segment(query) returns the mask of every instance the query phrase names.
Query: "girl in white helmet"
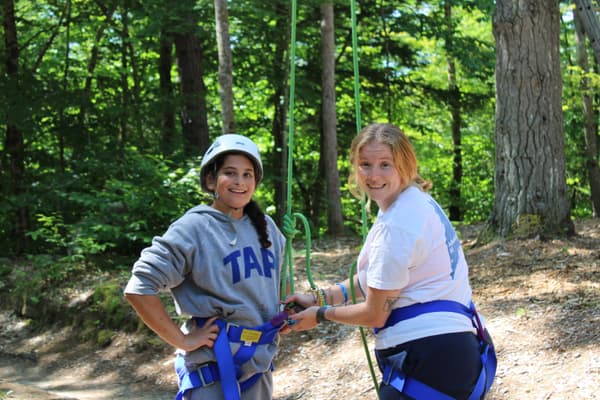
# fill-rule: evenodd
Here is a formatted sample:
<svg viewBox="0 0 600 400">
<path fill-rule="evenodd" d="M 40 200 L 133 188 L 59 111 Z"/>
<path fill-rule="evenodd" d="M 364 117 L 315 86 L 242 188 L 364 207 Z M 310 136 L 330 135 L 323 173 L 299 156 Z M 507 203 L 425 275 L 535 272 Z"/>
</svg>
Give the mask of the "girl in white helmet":
<svg viewBox="0 0 600 400">
<path fill-rule="evenodd" d="M 125 289 L 126 297 L 144 323 L 165 341 L 178 349 L 175 366 L 179 379 L 179 390 L 175 399 L 272 399 L 272 361 L 275 354 L 282 320 L 278 314 L 280 298 L 280 271 L 284 254 L 285 239 L 270 217 L 266 216 L 252 197 L 263 176 L 262 164 L 257 145 L 243 135 L 227 134 L 217 138 L 205 154 L 201 163 L 200 180 L 202 189 L 214 195 L 211 206 L 200 205 L 189 210 L 169 227 L 163 235 L 154 238 L 151 245 L 143 250 L 134 265 L 130 279 Z M 160 291 L 170 291 L 179 315 L 189 317 L 181 328 L 175 323 L 157 296 Z"/>
</svg>

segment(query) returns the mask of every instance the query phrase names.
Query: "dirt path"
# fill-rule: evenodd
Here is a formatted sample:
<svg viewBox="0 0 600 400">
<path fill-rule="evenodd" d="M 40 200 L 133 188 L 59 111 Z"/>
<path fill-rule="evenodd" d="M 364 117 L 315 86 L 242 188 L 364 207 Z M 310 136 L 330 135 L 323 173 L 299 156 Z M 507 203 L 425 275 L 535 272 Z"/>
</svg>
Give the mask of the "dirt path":
<svg viewBox="0 0 600 400">
<path fill-rule="evenodd" d="M 57 329 L 53 328 L 43 332 L 30 332 L 24 322 L 3 311 L 0 315 L 0 393 L 0 399 L 45 400 L 77 399 L 81 400 L 126 399 L 146 399 L 155 400 L 172 398 L 172 391 L 169 387 L 161 388 L 159 377 L 151 378 L 154 374 L 154 362 L 160 362 L 161 356 L 136 355 L 131 349 L 135 347 L 131 342 L 133 338 L 124 335 L 116 337 L 111 346 L 104 349 L 96 349 L 88 343 L 80 341 L 76 332 L 69 328 Z"/>
<path fill-rule="evenodd" d="M 536 239 L 491 243 L 485 246 L 471 248 L 473 232 L 463 231 L 463 239 L 471 269 L 474 297 L 480 311 L 485 315 L 497 349 L 499 362 L 497 378 L 488 400 L 515 399 L 600 399 L 600 221 L 596 219 L 577 223 L 578 236 L 568 240 L 542 241 Z M 42 332 L 31 332 L 24 322 L 3 312 L 0 316 L 0 399 L 47 400 L 72 399 L 172 399 L 176 385 L 171 363 L 171 349 L 164 346 L 151 346 L 151 350 L 139 352 L 141 337 L 118 334 L 108 347 L 100 349 L 78 339 L 76 332 L 68 328 L 51 328 Z M 359 329 L 326 323 L 311 332 L 290 334 L 284 338 L 276 361 L 274 400 L 376 399 Z M 326 285 L 344 279 L 359 247 L 356 241 L 314 242 L 312 266 L 317 284 Z M 298 255 L 298 291 L 303 290 L 302 257 Z M 372 357 L 372 338 L 367 331 L 369 351 Z"/>
</svg>

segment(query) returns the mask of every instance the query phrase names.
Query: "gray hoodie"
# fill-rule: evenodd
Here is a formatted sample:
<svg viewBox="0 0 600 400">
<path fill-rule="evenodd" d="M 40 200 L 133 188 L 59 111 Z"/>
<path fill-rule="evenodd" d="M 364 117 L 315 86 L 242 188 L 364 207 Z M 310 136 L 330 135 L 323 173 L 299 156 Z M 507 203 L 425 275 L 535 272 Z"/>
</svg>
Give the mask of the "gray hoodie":
<svg viewBox="0 0 600 400">
<path fill-rule="evenodd" d="M 261 325 L 276 315 L 279 310 L 280 275 L 285 243 L 285 239 L 270 217 L 266 216 L 269 236 L 272 246 L 267 249 L 261 248 L 257 233 L 248 216 L 244 215 L 240 220 L 234 219 L 212 207 L 201 205 L 191 209 L 171 225 L 163 235 L 153 238 L 151 246 L 144 249 L 132 268 L 132 275 L 125 289 L 125 293 L 146 295 L 155 295 L 162 291 L 170 291 L 175 303 L 177 313 L 183 316 L 207 318 L 216 315 L 230 323 L 251 327 Z M 259 346 L 253 358 L 243 366 L 241 381 L 257 372 L 263 372 L 268 369 L 276 351 L 276 344 Z M 177 350 L 185 356 L 188 368 L 215 359 L 214 352 L 206 347 L 189 353 Z M 184 332 L 190 331 L 190 320 L 181 327 Z M 232 354 L 237 350 L 238 344 L 232 344 Z"/>
</svg>

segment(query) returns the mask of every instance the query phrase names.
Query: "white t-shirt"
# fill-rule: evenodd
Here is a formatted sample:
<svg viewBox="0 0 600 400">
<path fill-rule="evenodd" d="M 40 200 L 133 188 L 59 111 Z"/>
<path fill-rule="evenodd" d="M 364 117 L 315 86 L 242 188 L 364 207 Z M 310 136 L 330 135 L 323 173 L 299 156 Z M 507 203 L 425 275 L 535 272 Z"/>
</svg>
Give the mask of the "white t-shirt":
<svg viewBox="0 0 600 400">
<path fill-rule="evenodd" d="M 382 290 L 401 290 L 400 295 L 392 308 L 396 308 L 436 300 L 453 300 L 469 306 L 472 293 L 468 276 L 468 268 L 461 245 L 451 224 L 441 208 L 430 195 L 411 185 L 402 192 L 390 207 L 384 212 L 380 211 L 368 235 L 358 258 L 357 270 L 361 288 L 369 287 Z M 376 337 L 375 348 L 382 349 L 393 347 L 399 344 L 424 337 L 447 333 L 474 331 L 471 321 L 461 314 L 449 312 L 434 312 L 420 315 L 379 331 Z"/>
</svg>

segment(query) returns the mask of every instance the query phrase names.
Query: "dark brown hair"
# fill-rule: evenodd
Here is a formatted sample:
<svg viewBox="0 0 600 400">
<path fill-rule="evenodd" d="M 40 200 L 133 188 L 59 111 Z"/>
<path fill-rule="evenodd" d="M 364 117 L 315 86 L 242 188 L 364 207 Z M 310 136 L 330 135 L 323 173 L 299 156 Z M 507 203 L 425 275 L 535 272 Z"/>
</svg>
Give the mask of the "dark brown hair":
<svg viewBox="0 0 600 400">
<path fill-rule="evenodd" d="M 272 244 L 269 238 L 266 217 L 263 211 L 255 200 L 250 200 L 250 202 L 244 206 L 244 212 L 250 219 L 257 233 L 260 243 L 263 248 L 269 248 Z M 244 152 L 228 152 L 217 156 L 213 164 L 207 167 L 207 174 L 216 177 L 216 172 L 223 166 L 226 156 L 234 154 L 245 155 L 243 156 L 249 157 Z M 256 173 L 257 167 L 253 160 L 249 158 L 252 162 L 255 173 Z"/>
</svg>

